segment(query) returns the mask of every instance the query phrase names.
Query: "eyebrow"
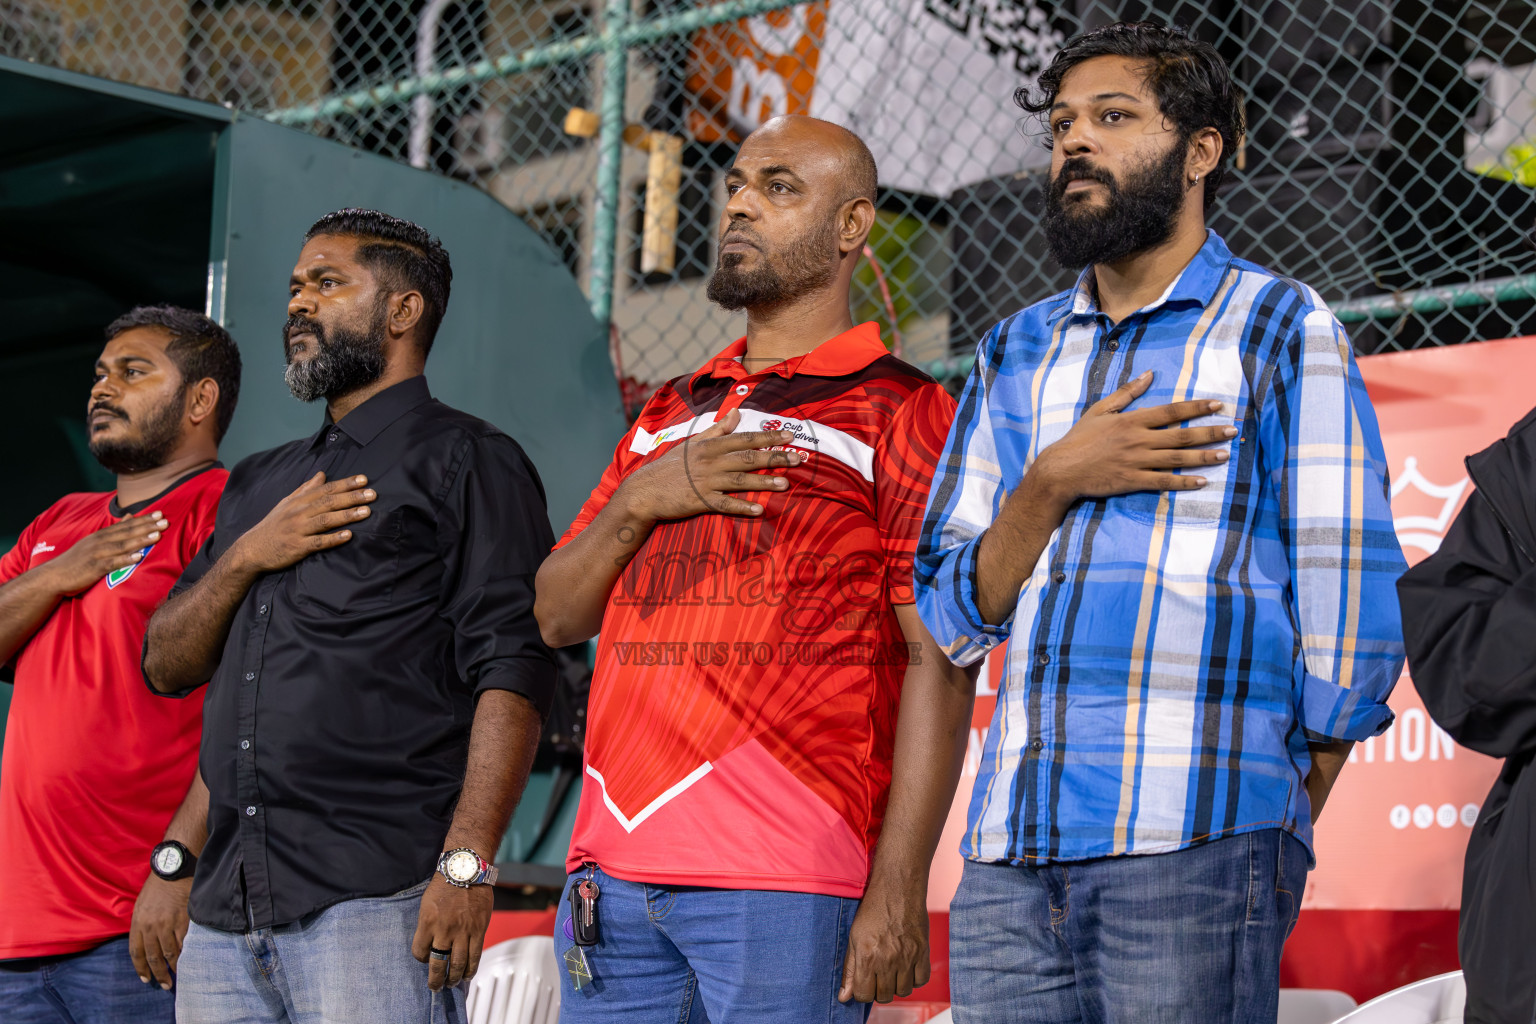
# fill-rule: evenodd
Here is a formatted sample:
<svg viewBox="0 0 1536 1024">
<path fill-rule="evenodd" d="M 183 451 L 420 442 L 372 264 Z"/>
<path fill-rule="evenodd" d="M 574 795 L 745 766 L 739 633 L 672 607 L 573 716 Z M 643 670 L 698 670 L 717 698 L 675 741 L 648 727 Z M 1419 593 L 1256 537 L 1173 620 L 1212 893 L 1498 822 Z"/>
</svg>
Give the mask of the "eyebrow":
<svg viewBox="0 0 1536 1024">
<path fill-rule="evenodd" d="M 322 266 L 308 268 L 303 275 L 297 274 L 292 275 L 290 279 L 290 285 L 301 283 L 306 277 L 310 279 L 329 274 L 342 275 L 343 272 L 329 265 L 320 265 Z"/>
<path fill-rule="evenodd" d="M 1107 92 L 1098 94 L 1089 98 L 1089 102 L 1095 103 L 1118 99 L 1140 103 L 1145 102 L 1142 98 L 1122 92 Z M 1052 112 L 1068 107 L 1067 102 L 1058 100 L 1051 108 Z"/>
<path fill-rule="evenodd" d="M 123 365 L 131 363 L 141 363 L 153 367 L 156 365 L 153 361 L 145 357 L 137 355 L 127 355 L 116 357 L 109 362 L 103 359 L 98 359 L 95 364 L 95 368 L 104 368 L 112 364 Z"/>
<path fill-rule="evenodd" d="M 764 167 L 757 172 L 760 176 L 767 177 L 781 176 L 789 178 L 798 183 L 803 183 L 803 179 L 788 165 L 777 164 Z M 725 179 L 743 179 L 748 177 L 747 173 L 734 165 L 725 172 Z"/>
<path fill-rule="evenodd" d="M 790 178 L 798 182 L 803 180 L 793 171 L 793 169 L 786 165 L 771 165 L 762 169 L 761 174 L 768 177 L 777 176 L 781 176 Z"/>
</svg>

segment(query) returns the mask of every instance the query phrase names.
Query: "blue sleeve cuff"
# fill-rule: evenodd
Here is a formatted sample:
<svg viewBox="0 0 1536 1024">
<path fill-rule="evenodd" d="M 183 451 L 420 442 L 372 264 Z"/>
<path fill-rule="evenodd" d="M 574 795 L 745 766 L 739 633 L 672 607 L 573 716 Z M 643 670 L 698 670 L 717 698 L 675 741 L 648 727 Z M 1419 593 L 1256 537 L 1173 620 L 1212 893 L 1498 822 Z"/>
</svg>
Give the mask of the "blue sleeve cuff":
<svg viewBox="0 0 1536 1024">
<path fill-rule="evenodd" d="M 1311 743 L 1331 743 L 1343 741 L 1360 741 L 1382 733 L 1394 720 L 1394 712 L 1384 703 L 1373 698 L 1368 691 L 1375 688 L 1364 686 L 1347 689 L 1322 678 L 1308 674 L 1303 681 L 1302 705 L 1300 718 L 1305 738 Z"/>
<path fill-rule="evenodd" d="M 1013 617 L 1012 610 L 1003 623 L 996 625 L 984 623 L 976 602 L 976 566 L 980 540 L 979 536 L 943 553 L 937 573 L 931 579 L 921 578 L 916 583 L 919 613 L 948 659 L 957 666 L 964 667 L 972 664 L 1009 639 Z"/>
</svg>

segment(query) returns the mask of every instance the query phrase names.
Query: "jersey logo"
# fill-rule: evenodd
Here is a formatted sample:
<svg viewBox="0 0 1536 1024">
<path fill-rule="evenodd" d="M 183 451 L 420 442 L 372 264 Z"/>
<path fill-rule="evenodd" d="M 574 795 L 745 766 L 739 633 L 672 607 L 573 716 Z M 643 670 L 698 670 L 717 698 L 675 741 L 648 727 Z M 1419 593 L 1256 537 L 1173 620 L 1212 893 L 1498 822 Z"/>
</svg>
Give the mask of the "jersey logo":
<svg viewBox="0 0 1536 1024">
<path fill-rule="evenodd" d="M 664 444 L 691 436 L 707 429 L 715 423 L 715 413 L 711 412 L 665 428 L 653 434 L 642 427 L 637 427 L 630 448 L 631 452 L 642 455 L 647 454 Z"/>
<path fill-rule="evenodd" d="M 148 555 L 155 545 L 151 544 L 140 550 L 140 560 L 128 566 L 113 571 L 105 577 L 109 589 L 115 588 L 128 579 Z"/>
<path fill-rule="evenodd" d="M 31 557 L 34 558 L 40 554 L 56 551 L 55 546 L 43 541 L 39 541 L 32 550 Z"/>
</svg>

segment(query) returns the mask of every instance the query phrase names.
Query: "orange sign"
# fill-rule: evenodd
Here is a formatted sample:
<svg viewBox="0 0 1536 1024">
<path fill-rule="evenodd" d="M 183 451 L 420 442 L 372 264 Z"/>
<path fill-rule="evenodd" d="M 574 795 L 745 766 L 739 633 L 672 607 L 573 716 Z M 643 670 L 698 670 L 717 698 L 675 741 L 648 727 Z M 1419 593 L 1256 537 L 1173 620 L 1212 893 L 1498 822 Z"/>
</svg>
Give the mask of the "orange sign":
<svg viewBox="0 0 1536 1024">
<path fill-rule="evenodd" d="M 1465 846 L 1482 801 L 1497 773 L 1499 762 L 1457 745 L 1430 720 L 1406 672 L 1389 701 L 1398 718 L 1385 734 L 1356 745 L 1315 831 L 1318 868 L 1310 874 L 1304 904 L 1306 909 L 1457 909 Z M 1500 438 L 1536 404 L 1536 337 L 1365 357 L 1359 362 L 1378 417 L 1392 480 L 1392 501 L 1398 537 L 1410 566 L 1433 552 L 1471 490 L 1463 459 Z M 1003 676 L 1002 650 L 992 652 L 982 678 L 964 774 L 932 869 L 928 900 L 930 911 L 946 911 L 959 880 L 961 861 L 958 851 L 982 745 L 995 707 L 995 688 Z"/>
<path fill-rule="evenodd" d="M 703 29 L 694 35 L 688 59 L 689 76 L 684 85 L 690 95 L 689 130 L 695 139 L 707 142 L 727 141 L 738 142 L 772 117 L 788 114 L 809 114 L 826 26 L 828 0 L 817 1 Z"/>
</svg>

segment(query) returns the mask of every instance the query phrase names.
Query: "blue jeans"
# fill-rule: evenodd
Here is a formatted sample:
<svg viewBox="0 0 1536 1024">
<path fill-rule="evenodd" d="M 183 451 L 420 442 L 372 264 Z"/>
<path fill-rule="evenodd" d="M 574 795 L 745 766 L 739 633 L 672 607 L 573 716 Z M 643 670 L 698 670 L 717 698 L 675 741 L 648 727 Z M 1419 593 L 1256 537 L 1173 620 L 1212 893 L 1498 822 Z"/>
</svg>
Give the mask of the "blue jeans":
<svg viewBox="0 0 1536 1024">
<path fill-rule="evenodd" d="M 179 1024 L 422 1024 L 459 1024 L 466 1020 L 463 985 L 433 994 L 428 987 L 428 967 L 411 956 L 410 947 L 417 925 L 423 883 L 391 896 L 347 900 L 288 925 L 233 934 L 191 923 L 178 964 L 176 1011 Z"/>
<path fill-rule="evenodd" d="M 869 1005 L 837 1002 L 849 930 L 859 902 L 855 899 L 778 891 L 710 889 L 639 884 L 614 878 L 598 869 L 593 876 L 599 887 L 599 944 L 584 949 L 592 979 L 576 992 L 563 962 L 564 953 L 575 945 L 568 934 L 569 889 L 584 873 L 569 878 L 556 920 L 555 943 L 561 970 L 561 1023 L 616 1022 L 635 1024 L 863 1024 Z"/>
<path fill-rule="evenodd" d="M 0 966 L 0 1020 L 7 1024 L 174 1024 L 174 994 L 140 980 L 130 958 L 126 935 L 82 953 L 54 959 L 23 969 Z"/>
<path fill-rule="evenodd" d="M 1110 858 L 1033 867 L 967 862 L 951 910 L 951 986 L 956 1024 L 1273 1024 L 1277 1016 L 1281 950 L 1298 914 L 1309 861 L 1306 847 L 1288 833 L 1274 829 L 1241 834 L 1171 853 Z"/>
</svg>

